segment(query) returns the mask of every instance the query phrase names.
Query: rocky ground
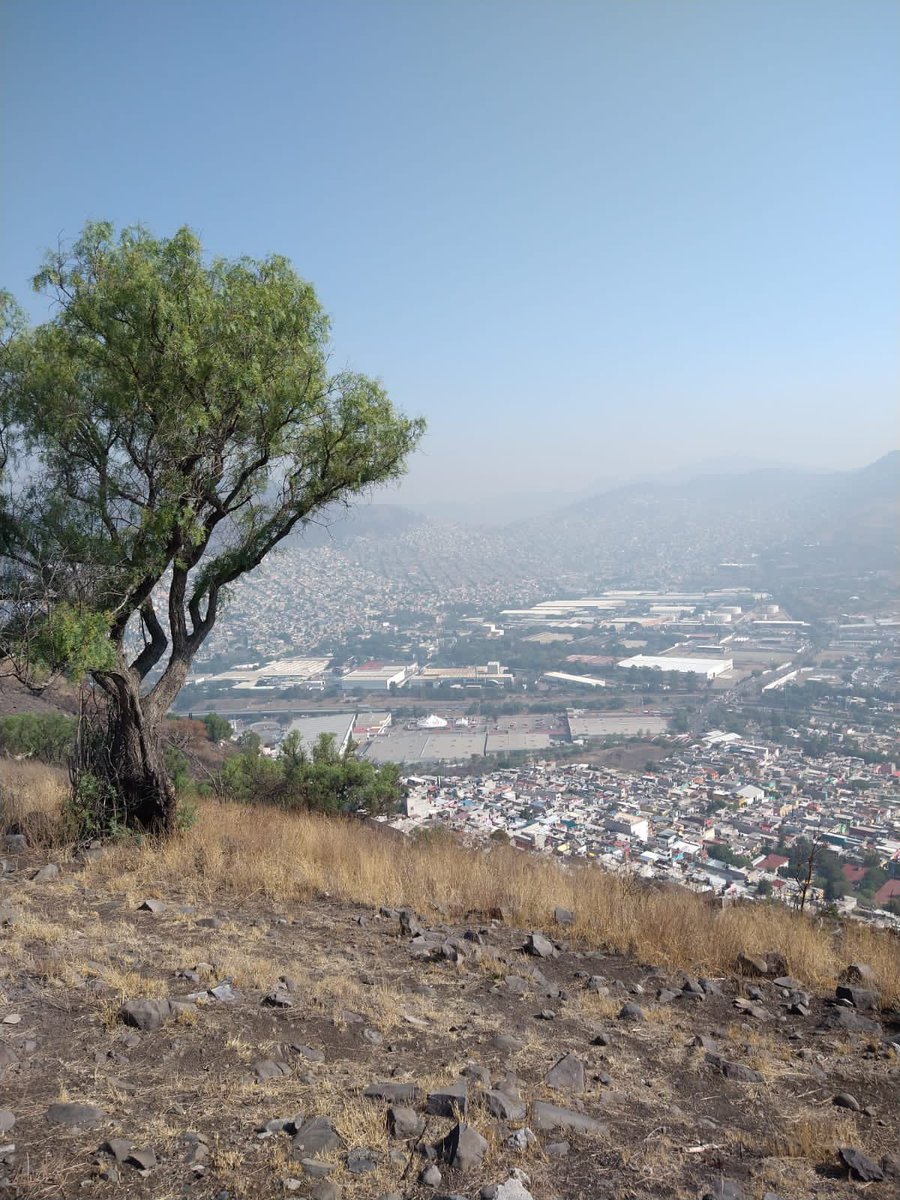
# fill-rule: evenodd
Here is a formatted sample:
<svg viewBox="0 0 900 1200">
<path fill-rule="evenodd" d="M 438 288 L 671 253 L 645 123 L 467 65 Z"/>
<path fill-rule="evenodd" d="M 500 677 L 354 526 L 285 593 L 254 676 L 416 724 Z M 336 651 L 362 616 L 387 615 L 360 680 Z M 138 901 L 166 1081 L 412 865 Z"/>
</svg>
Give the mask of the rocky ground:
<svg viewBox="0 0 900 1200">
<path fill-rule="evenodd" d="M 11 839 L 0 886 L 0 1197 L 275 1197 L 358 1198 L 487 1197 L 528 1200 L 711 1196 L 728 1200 L 842 1198 L 864 1192 L 869 1200 L 887 1200 L 900 1190 L 900 1014 L 880 1012 L 862 964 L 839 997 L 805 994 L 776 952 L 765 961 L 746 959 L 732 978 L 700 979 L 571 944 L 564 910 L 551 929 L 516 930 L 496 911 L 427 927 L 412 912 L 345 907 L 324 897 L 296 908 L 257 900 L 188 905 L 177 894 L 119 895 L 74 862 L 45 867 Z"/>
</svg>

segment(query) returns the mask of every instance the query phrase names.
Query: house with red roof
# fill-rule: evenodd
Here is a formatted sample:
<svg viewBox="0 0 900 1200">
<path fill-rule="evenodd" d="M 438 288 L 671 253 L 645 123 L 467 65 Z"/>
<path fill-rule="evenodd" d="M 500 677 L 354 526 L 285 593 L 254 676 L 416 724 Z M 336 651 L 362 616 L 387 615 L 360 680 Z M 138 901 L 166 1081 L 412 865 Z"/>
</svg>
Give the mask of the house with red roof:
<svg viewBox="0 0 900 1200">
<path fill-rule="evenodd" d="M 878 889 L 874 896 L 874 903 L 880 907 L 885 906 L 890 900 L 900 900 L 900 879 L 889 880 Z"/>
</svg>

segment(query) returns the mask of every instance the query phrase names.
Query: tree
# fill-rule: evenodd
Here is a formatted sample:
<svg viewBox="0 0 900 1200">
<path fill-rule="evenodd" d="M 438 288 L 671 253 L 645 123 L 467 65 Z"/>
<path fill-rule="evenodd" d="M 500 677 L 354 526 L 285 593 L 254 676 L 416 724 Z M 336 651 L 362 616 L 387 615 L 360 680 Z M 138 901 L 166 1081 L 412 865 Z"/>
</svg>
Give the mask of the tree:
<svg viewBox="0 0 900 1200">
<path fill-rule="evenodd" d="M 209 739 L 216 743 L 229 739 L 233 733 L 233 729 L 231 723 L 219 713 L 211 712 L 202 717 L 202 722 L 206 729 Z"/>
<path fill-rule="evenodd" d="M 328 321 L 312 289 L 283 257 L 206 261 L 197 237 L 187 228 L 161 240 L 138 226 L 116 234 L 110 224 L 89 224 L 70 251 L 49 255 L 34 284 L 56 303 L 51 319 L 29 330 L 7 296 L 0 350 L 0 465 L 18 457 L 18 469 L 6 471 L 0 502 L 0 559 L 5 569 L 3 624 L 10 643 L 39 609 L 37 598 L 50 598 L 38 622 L 48 628 L 59 612 L 69 633 L 81 623 L 103 634 L 86 667 L 105 700 L 105 722 L 80 766 L 128 824 L 166 833 L 175 827 L 175 795 L 161 751 L 160 725 L 220 612 L 227 589 L 259 564 L 292 531 L 374 485 L 400 476 L 424 425 L 395 411 L 381 385 L 359 373 L 327 374 Z"/>
</svg>

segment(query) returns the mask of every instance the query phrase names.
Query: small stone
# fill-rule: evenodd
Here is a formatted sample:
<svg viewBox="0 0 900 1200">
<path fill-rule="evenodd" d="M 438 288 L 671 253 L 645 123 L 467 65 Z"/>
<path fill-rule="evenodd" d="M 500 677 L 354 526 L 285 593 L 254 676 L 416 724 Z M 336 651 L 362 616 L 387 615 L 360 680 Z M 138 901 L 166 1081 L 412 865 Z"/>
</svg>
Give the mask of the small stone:
<svg viewBox="0 0 900 1200">
<path fill-rule="evenodd" d="M 138 907 L 138 911 L 148 911 L 155 914 L 159 914 L 165 911 L 167 907 L 166 903 L 161 900 L 153 898 L 147 898 Z"/>
<path fill-rule="evenodd" d="M 4 1135 L 12 1129 L 16 1121 L 16 1117 L 10 1110 L 4 1109 L 0 1109 L 0 1135 Z"/>
<path fill-rule="evenodd" d="M 285 1077 L 291 1075 L 291 1068 L 286 1062 L 269 1059 L 263 1059 L 253 1063 L 251 1069 L 258 1081 L 262 1082 L 273 1079 Z"/>
<path fill-rule="evenodd" d="M 746 1193 L 743 1186 L 736 1181 L 724 1178 L 720 1178 L 715 1181 L 704 1195 L 703 1200 L 746 1200 Z"/>
<path fill-rule="evenodd" d="M 120 1009 L 120 1019 L 126 1024 L 148 1032 L 157 1030 L 174 1017 L 183 1009 L 194 1007 L 190 1002 L 177 1003 L 167 999 L 140 999 L 125 1002 Z"/>
<path fill-rule="evenodd" d="M 126 1139 L 120 1138 L 112 1138 L 103 1143 L 101 1147 L 101 1153 L 107 1154 L 113 1158 L 117 1163 L 121 1163 L 125 1161 L 132 1147 L 132 1142 Z"/>
<path fill-rule="evenodd" d="M 578 1093 L 583 1092 L 585 1087 L 585 1070 L 583 1061 L 579 1059 L 572 1053 L 568 1053 L 556 1063 L 546 1075 L 544 1082 L 552 1089 Z"/>
<path fill-rule="evenodd" d="M 475 1128 L 459 1122 L 436 1147 L 439 1157 L 461 1172 L 465 1173 L 478 1167 L 489 1147 L 488 1142 Z"/>
<path fill-rule="evenodd" d="M 60 872 L 57 864 L 50 863 L 40 868 L 32 877 L 32 881 L 38 883 L 49 882 L 58 878 Z"/>
<path fill-rule="evenodd" d="M 293 1000 L 286 989 L 276 988 L 269 992 L 262 998 L 261 1003 L 262 1006 L 284 1009 L 293 1007 Z"/>
<path fill-rule="evenodd" d="M 847 1093 L 839 1093 L 833 1097 L 832 1104 L 838 1107 L 847 1109 L 858 1113 L 861 1109 L 859 1101 L 851 1094 Z"/>
<path fill-rule="evenodd" d="M 542 958 L 552 958 L 556 953 L 553 943 L 543 935 L 534 931 L 528 936 L 524 945 L 522 948 L 525 953 Z"/>
<path fill-rule="evenodd" d="M 846 969 L 843 976 L 844 980 L 849 983 L 855 983 L 872 984 L 875 979 L 875 974 L 871 966 L 861 963 L 851 963 Z"/>
<path fill-rule="evenodd" d="M 637 1004 L 633 1002 L 628 1002 L 623 1005 L 618 1014 L 618 1019 L 623 1020 L 633 1020 L 641 1022 L 646 1021 L 646 1016 L 643 1009 Z"/>
<path fill-rule="evenodd" d="M 325 1180 L 315 1185 L 310 1193 L 310 1200 L 340 1200 L 343 1194 L 343 1190 L 340 1184 Z"/>
<path fill-rule="evenodd" d="M 17 1025 L 21 1023 L 22 1019 L 21 1014 L 15 1013 L 10 1013 L 2 1019 L 2 1023 L 8 1025 Z"/>
<path fill-rule="evenodd" d="M 341 1148 L 342 1143 L 332 1120 L 327 1117 L 313 1117 L 303 1122 L 297 1130 L 293 1140 L 293 1152 L 295 1157 L 312 1157 L 320 1153 Z"/>
<path fill-rule="evenodd" d="M 508 1034 L 499 1033 L 494 1035 L 491 1041 L 491 1045 L 502 1053 L 511 1055 L 519 1052 L 523 1049 L 524 1044 L 520 1039 Z"/>
<path fill-rule="evenodd" d="M 556 907 L 554 911 L 554 919 L 556 923 L 562 926 L 572 926 L 575 922 L 575 913 L 570 909 L 563 907 Z"/>
<path fill-rule="evenodd" d="M 549 1143 L 545 1145 L 544 1150 L 548 1157 L 558 1159 L 566 1157 L 570 1151 L 570 1143 L 564 1140 Z"/>
<path fill-rule="evenodd" d="M 769 972 L 769 965 L 765 958 L 741 953 L 737 959 L 737 965 L 740 972 L 746 975 L 755 976 L 766 976 Z"/>
<path fill-rule="evenodd" d="M 484 1102 L 486 1107 L 491 1115 L 498 1119 L 512 1122 L 524 1119 L 526 1112 L 526 1106 L 522 1101 L 512 1098 L 504 1092 L 499 1090 L 492 1090 L 485 1093 Z"/>
<path fill-rule="evenodd" d="M 73 1102 L 51 1104 L 47 1111 L 46 1118 L 49 1123 L 69 1128 L 90 1129 L 102 1124 L 107 1118 L 107 1114 L 99 1107 L 88 1104 Z"/>
<path fill-rule="evenodd" d="M 425 1129 L 425 1119 L 412 1108 L 404 1105 L 395 1105 L 388 1109 L 387 1119 L 390 1132 L 394 1137 L 407 1140 L 419 1137 Z"/>
<path fill-rule="evenodd" d="M 141 1171 L 148 1171 L 154 1168 L 157 1164 L 157 1157 L 154 1151 L 149 1148 L 144 1149 L 134 1149 L 129 1152 L 125 1160 L 130 1165 L 134 1166 Z"/>
<path fill-rule="evenodd" d="M 424 1185 L 434 1188 L 438 1187 L 442 1181 L 442 1176 L 440 1171 L 435 1164 L 430 1164 L 421 1171 L 420 1180 Z"/>
<path fill-rule="evenodd" d="M 353 1148 L 347 1156 L 346 1163 L 347 1170 L 354 1175 L 364 1175 L 376 1170 L 380 1164 L 381 1158 L 377 1151 L 364 1148 Z"/>
<path fill-rule="evenodd" d="M 26 836 L 22 834 L 6 834 L 4 838 L 5 847 L 8 852 L 15 854 L 27 852 L 28 844 Z"/>
<path fill-rule="evenodd" d="M 312 1179 L 324 1179 L 334 1172 L 335 1165 L 318 1159 L 305 1157 L 300 1159 L 300 1165 L 306 1177 Z"/>
<path fill-rule="evenodd" d="M 459 1115 L 463 1116 L 467 1113 L 468 1101 L 468 1083 L 466 1079 L 461 1079 L 454 1084 L 428 1094 L 426 1107 L 428 1112 L 433 1115 L 453 1118 Z"/>
<path fill-rule="evenodd" d="M 849 985 L 838 985 L 836 989 L 836 995 L 839 1000 L 849 1000 L 855 1009 L 862 1010 L 876 1011 L 878 1007 L 878 996 L 874 991 Z"/>
<path fill-rule="evenodd" d="M 537 1100 L 532 1106 L 532 1124 L 538 1132 L 551 1132 L 557 1129 L 586 1133 L 604 1133 L 606 1128 L 589 1116 Z"/>
<path fill-rule="evenodd" d="M 374 1083 L 364 1090 L 363 1095 L 367 1098 L 375 1100 L 385 1100 L 393 1104 L 413 1104 L 418 1097 L 420 1089 L 415 1082 L 400 1082 L 388 1081 Z"/>
<path fill-rule="evenodd" d="M 840 1148 L 839 1157 L 848 1169 L 851 1178 L 864 1182 L 876 1182 L 884 1179 L 884 1173 L 877 1164 L 855 1148 Z"/>
</svg>

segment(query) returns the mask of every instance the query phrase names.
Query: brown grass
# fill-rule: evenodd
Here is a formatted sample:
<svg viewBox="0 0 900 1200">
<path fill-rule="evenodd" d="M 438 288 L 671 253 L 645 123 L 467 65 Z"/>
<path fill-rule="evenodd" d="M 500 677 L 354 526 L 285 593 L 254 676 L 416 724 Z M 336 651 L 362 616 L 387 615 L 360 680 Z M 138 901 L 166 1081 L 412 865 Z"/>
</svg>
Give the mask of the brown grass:
<svg viewBox="0 0 900 1200">
<path fill-rule="evenodd" d="M 59 841 L 63 830 L 62 809 L 69 778 L 64 770 L 29 761 L 3 760 L 0 764 L 0 834 L 16 831 L 25 833 L 32 844 L 42 846 L 53 845 Z"/>
<path fill-rule="evenodd" d="M 356 822 L 203 800 L 193 829 L 164 843 L 120 844 L 87 866 L 84 881 L 136 899 L 151 894 L 176 894 L 191 902 L 256 898 L 287 905 L 321 894 L 364 905 L 410 905 L 423 914 L 460 917 L 474 909 L 483 914 L 503 907 L 517 924 L 549 930 L 556 904 L 576 910 L 578 923 L 566 933 L 580 944 L 634 955 L 644 962 L 697 973 L 721 974 L 733 971 L 738 954 L 779 950 L 785 955 L 791 975 L 817 988 L 831 987 L 849 962 L 864 961 L 874 969 L 884 1004 L 900 1004 L 900 939 L 854 922 L 841 925 L 802 917 L 777 904 L 736 906 L 721 910 L 689 891 L 638 886 L 635 880 L 585 865 L 569 866 L 507 847 L 468 848 L 452 841 L 400 841 Z M 65 793 L 61 773 L 23 763 L 19 792 L 7 783 L 9 764 L 4 765 L 4 797 L 16 793 L 16 803 L 50 813 Z"/>
</svg>

